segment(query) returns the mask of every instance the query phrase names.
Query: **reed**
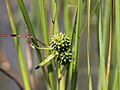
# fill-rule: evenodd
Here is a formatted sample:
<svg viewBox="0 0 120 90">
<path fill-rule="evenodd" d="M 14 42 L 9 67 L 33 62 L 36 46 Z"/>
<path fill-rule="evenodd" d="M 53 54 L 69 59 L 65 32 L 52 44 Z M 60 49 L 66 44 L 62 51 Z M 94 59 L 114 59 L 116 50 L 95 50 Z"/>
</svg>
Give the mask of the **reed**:
<svg viewBox="0 0 120 90">
<path fill-rule="evenodd" d="M 24 24 L 26 24 L 29 32 L 30 36 L 24 38 L 28 39 L 27 42 L 35 49 L 36 53 L 35 53 L 37 57 L 39 62 L 35 69 L 43 70 L 42 71 L 44 77 L 45 85 L 47 90 L 81 90 L 79 89 L 86 90 L 93 90 L 94 88 L 100 90 L 120 90 L 120 55 L 119 57 L 120 51 L 120 38 L 119 40 L 120 32 L 120 11 L 119 0 L 61 0 L 45 0 L 31 1 L 30 4 L 25 4 L 25 0 L 17 0 L 20 11 L 23 17 Z M 25 66 L 25 59 L 23 58 L 23 54 L 22 47 L 19 42 L 18 38 L 14 38 L 16 49 L 17 50 L 20 67 L 24 88 L 26 90 L 32 90 L 32 86 L 30 84 L 28 67 Z M 5 0 L 11 27 L 13 35 L 0 34 L 0 37 L 4 36 L 23 37 L 19 35 L 13 18 L 14 14 L 13 14 L 9 4 L 8 0 Z M 93 47 L 92 47 L 94 43 L 92 43 L 93 32 L 96 33 L 95 40 L 96 48 L 95 56 L 99 56 L 93 63 L 92 57 L 93 53 L 92 52 Z M 33 4 L 37 4 L 37 10 L 29 10 L 25 7 L 29 7 L 26 5 L 33 5 L 30 9 L 36 6 Z M 39 86 L 39 82 L 42 80 L 37 80 L 35 89 L 37 90 Z M 85 70 L 85 82 L 82 78 L 83 73 L 82 69 Z M 85 46 L 86 50 L 85 53 L 82 53 L 83 52 L 81 47 Z M 87 61 L 83 64 L 86 64 L 85 69 L 82 67 L 82 62 Z M 85 86 L 78 84 L 83 82 L 86 83 Z M 83 54 L 86 56 L 86 60 L 82 58 Z M 97 63 L 96 68 L 92 66 L 96 63 Z M 81 45 L 84 39 L 85 45 Z M 32 18 L 32 15 L 37 17 Z M 38 73 L 38 70 L 33 71 Z M 96 81 L 94 76 L 98 79 Z M 94 69 L 97 71 L 93 72 L 93 70 Z M 39 77 L 33 77 L 37 79 Z M 64 30 L 59 30 L 61 28 Z M 94 30 L 91 28 L 94 27 Z"/>
</svg>

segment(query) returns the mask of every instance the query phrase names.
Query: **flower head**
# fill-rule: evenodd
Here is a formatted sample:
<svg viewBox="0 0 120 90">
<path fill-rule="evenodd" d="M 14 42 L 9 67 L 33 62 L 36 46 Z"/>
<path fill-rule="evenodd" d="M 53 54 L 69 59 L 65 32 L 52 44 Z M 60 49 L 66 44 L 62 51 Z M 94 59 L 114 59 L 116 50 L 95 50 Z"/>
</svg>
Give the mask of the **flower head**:
<svg viewBox="0 0 120 90">
<path fill-rule="evenodd" d="M 66 65 L 70 63 L 72 59 L 72 52 L 70 48 L 69 50 L 58 54 L 57 58 L 57 62 L 61 65 Z"/>
<path fill-rule="evenodd" d="M 60 65 L 69 65 L 72 59 L 72 51 L 70 46 L 71 44 L 70 43 L 70 39 L 66 34 L 60 33 L 61 34 L 56 34 L 52 36 L 50 43 L 50 47 L 48 49 L 52 50 L 51 49 L 53 50 L 52 54 L 51 54 L 42 61 L 35 69 L 39 69 L 37 68 L 41 67 L 51 60 L 55 57 L 56 57 L 56 62 Z"/>
<path fill-rule="evenodd" d="M 51 37 L 51 42 L 50 43 L 51 47 L 60 53 L 63 52 L 67 51 L 70 47 L 70 38 L 65 34 L 62 33 L 58 34 L 53 35 L 52 39 Z"/>
<path fill-rule="evenodd" d="M 56 54 L 57 59 L 56 57 L 57 60 L 56 61 L 61 65 L 66 65 L 70 63 L 72 59 L 72 51 L 70 47 L 71 43 L 70 45 L 70 38 L 65 34 L 62 33 L 58 34 L 53 35 L 53 37 L 51 39 L 50 46 L 59 53 L 58 54 L 57 56 Z"/>
</svg>

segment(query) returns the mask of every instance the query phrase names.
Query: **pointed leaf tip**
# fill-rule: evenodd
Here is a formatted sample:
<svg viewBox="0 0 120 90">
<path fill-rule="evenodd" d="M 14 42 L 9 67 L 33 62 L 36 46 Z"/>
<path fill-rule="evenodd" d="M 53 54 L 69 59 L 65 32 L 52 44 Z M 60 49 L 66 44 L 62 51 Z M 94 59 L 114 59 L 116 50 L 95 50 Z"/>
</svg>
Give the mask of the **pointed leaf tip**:
<svg viewBox="0 0 120 90">
<path fill-rule="evenodd" d="M 34 70 L 41 68 L 38 66 L 34 68 L 36 69 Z"/>
</svg>

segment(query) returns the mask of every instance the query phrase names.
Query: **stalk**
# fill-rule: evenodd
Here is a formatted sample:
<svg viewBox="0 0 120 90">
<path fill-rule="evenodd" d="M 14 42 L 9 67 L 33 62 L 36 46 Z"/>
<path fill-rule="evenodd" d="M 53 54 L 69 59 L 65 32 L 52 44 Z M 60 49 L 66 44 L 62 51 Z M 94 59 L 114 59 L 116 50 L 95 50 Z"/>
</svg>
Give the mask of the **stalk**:
<svg viewBox="0 0 120 90">
<path fill-rule="evenodd" d="M 70 87 L 71 80 L 72 74 L 72 68 L 73 62 L 71 62 L 69 66 L 67 68 L 66 78 L 65 83 L 65 90 L 68 90 L 68 87 Z M 71 50 L 72 50 L 74 43 L 75 33 L 77 20 L 77 10 L 76 8 L 75 17 L 73 29 L 71 40 Z M 74 54 L 74 50 L 72 53 Z M 74 57 L 74 55 L 71 56 Z M 72 60 L 74 60 L 73 57 Z"/>
<path fill-rule="evenodd" d="M 58 12 L 58 8 L 57 1 L 55 0 L 51 0 L 52 10 L 52 14 L 53 22 L 53 26 L 52 30 L 53 34 L 54 34 L 58 33 L 59 29 L 58 31 L 58 20 L 57 16 Z"/>
<path fill-rule="evenodd" d="M 79 56 L 80 50 L 80 34 L 82 23 L 82 0 L 78 0 L 78 4 L 77 8 L 78 10 L 77 17 L 77 21 L 76 25 L 77 23 L 76 30 L 75 43 L 75 61 L 74 59 L 72 70 L 73 68 L 72 73 L 72 77 L 71 86 L 71 90 L 75 90 L 77 85 L 77 81 L 78 69 Z"/>
<path fill-rule="evenodd" d="M 40 21 L 41 19 L 41 25 L 44 39 L 44 43 L 47 45 L 49 45 L 48 31 L 48 30 L 47 26 L 48 28 L 46 17 L 46 13 L 44 4 L 44 0 L 39 0 L 39 6 L 41 18 Z M 54 79 L 53 68 L 51 60 L 48 64 L 47 69 L 48 69 L 48 73 L 50 85 L 52 90 L 54 90 L 55 89 L 54 84 Z M 49 51 L 46 51 L 46 52 L 47 57 L 50 53 Z"/>
<path fill-rule="evenodd" d="M 63 4 L 64 2 L 64 20 L 65 30 L 66 34 L 70 37 L 71 36 L 70 29 L 70 25 L 69 21 L 70 23 L 69 16 L 68 4 L 68 0 L 64 0 Z"/>
<path fill-rule="evenodd" d="M 111 57 L 111 49 L 112 37 L 113 23 L 113 1 L 111 0 L 112 1 L 111 4 L 111 8 L 110 21 L 110 30 L 109 39 L 109 43 L 108 56 L 107 66 L 106 77 L 108 83 L 110 71 Z"/>
<path fill-rule="evenodd" d="M 91 1 L 89 0 L 87 2 L 88 6 L 87 4 L 88 8 L 88 23 L 87 21 L 88 26 L 88 30 L 87 43 L 87 53 L 88 67 L 88 80 L 89 86 L 89 90 L 92 90 L 92 82 L 91 73 L 90 60 L 90 5 Z"/>
<path fill-rule="evenodd" d="M 25 90 L 31 90 L 30 87 L 29 78 L 28 77 L 26 68 L 25 64 L 24 60 L 25 61 L 23 57 L 22 53 L 19 42 L 17 38 L 14 38 L 14 42 L 17 50 L 19 62 L 20 63 L 20 67 L 22 75 L 22 77 L 24 85 Z M 6 0 L 6 3 L 8 14 L 9 17 L 12 30 L 12 32 L 16 34 L 17 32 L 13 19 L 12 13 L 9 5 L 8 0 Z"/>
<path fill-rule="evenodd" d="M 108 87 L 106 77 L 106 70 L 105 66 L 106 54 L 107 43 L 108 35 L 108 27 L 109 23 L 110 11 L 110 6 L 109 8 L 110 4 L 110 0 L 106 0 L 105 5 L 105 13 L 104 18 L 103 31 L 102 42 L 101 49 L 100 54 L 101 52 L 100 59 L 100 63 L 99 68 L 100 72 L 99 73 L 99 77 L 102 78 L 98 80 L 101 80 L 99 82 L 101 83 L 97 84 L 101 86 L 98 86 L 99 90 L 104 90 L 102 89 L 107 90 L 108 90 Z"/>
<path fill-rule="evenodd" d="M 102 53 L 101 54 L 102 46 L 102 7 L 101 0 L 99 0 L 100 4 L 99 14 L 98 17 L 99 15 L 98 20 L 99 22 L 98 23 L 99 37 L 99 55 L 100 59 L 99 58 L 100 62 L 100 63 L 98 75 L 98 90 L 101 90 L 101 77 L 102 79 L 101 74 L 101 62 L 100 58 L 101 60 L 102 55 L 101 57 Z"/>
<path fill-rule="evenodd" d="M 118 89 L 120 89 L 120 54 L 119 56 L 120 52 L 120 37 L 119 39 L 120 33 L 120 7 L 119 3 L 120 5 L 120 0 L 116 0 L 115 3 L 115 15 L 116 29 L 115 27 L 116 31 L 116 39 L 117 43 L 116 41 L 117 53 L 117 69 L 116 67 L 117 70 L 118 78 L 117 82 L 118 80 L 117 84 L 118 82 Z"/>
<path fill-rule="evenodd" d="M 18 4 L 22 13 L 24 19 L 29 31 L 30 35 L 35 37 L 35 35 L 32 24 L 31 23 L 30 19 L 28 14 L 24 3 L 23 0 L 17 0 L 18 2 Z M 42 67 L 42 72 L 43 70 L 44 77 L 46 84 L 47 88 L 51 88 L 50 87 L 46 73 L 45 69 L 46 68 Z M 40 51 L 36 48 L 35 48 L 38 58 L 41 63 L 42 59 Z M 33 45 L 34 43 L 37 47 L 38 46 L 36 41 L 32 39 Z"/>
</svg>

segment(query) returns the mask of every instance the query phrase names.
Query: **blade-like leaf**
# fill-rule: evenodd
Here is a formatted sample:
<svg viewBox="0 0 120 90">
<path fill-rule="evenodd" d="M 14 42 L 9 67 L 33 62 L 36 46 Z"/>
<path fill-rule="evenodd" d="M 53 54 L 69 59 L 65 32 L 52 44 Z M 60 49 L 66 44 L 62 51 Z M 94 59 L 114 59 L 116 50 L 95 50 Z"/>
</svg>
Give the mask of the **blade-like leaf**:
<svg viewBox="0 0 120 90">
<path fill-rule="evenodd" d="M 44 59 L 35 69 L 37 69 L 43 66 L 50 61 L 57 55 L 53 52 L 53 53 Z"/>
</svg>

